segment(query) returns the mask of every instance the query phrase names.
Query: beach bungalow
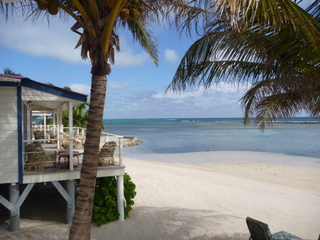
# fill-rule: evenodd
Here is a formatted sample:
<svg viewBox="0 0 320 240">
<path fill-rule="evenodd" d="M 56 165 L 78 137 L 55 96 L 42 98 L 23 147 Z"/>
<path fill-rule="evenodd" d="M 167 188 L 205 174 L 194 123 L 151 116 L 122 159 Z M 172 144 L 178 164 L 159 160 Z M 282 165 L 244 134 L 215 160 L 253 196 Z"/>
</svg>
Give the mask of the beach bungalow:
<svg viewBox="0 0 320 240">
<path fill-rule="evenodd" d="M 72 220 L 75 207 L 75 180 L 80 178 L 80 171 L 81 165 L 74 165 L 74 157 L 81 155 L 81 151 L 74 151 L 76 141 L 83 141 L 83 134 L 79 134 L 79 130 L 73 127 L 73 121 L 72 108 L 87 101 L 86 95 L 18 76 L 0 74 L 0 184 L 8 186 L 9 190 L 9 199 L 0 194 L 0 203 L 10 211 L 10 231 L 16 231 L 20 229 L 20 208 L 35 184 L 51 182 L 67 202 L 67 208 L 66 219 L 69 224 Z M 120 215 L 120 220 L 124 219 L 124 208 L 123 177 L 125 170 L 122 161 L 122 145 L 120 136 L 118 144 L 119 151 L 117 164 L 98 167 L 97 177 L 117 176 L 118 186 L 118 208 Z M 53 124 L 45 126 L 41 129 L 33 127 L 33 113 L 42 116 L 52 116 Z M 62 113 L 68 109 L 69 119 L 69 126 L 66 130 L 62 125 Z M 61 146 L 62 141 L 68 141 L 68 147 L 62 151 Z M 65 157 L 67 165 L 57 163 Z"/>
</svg>

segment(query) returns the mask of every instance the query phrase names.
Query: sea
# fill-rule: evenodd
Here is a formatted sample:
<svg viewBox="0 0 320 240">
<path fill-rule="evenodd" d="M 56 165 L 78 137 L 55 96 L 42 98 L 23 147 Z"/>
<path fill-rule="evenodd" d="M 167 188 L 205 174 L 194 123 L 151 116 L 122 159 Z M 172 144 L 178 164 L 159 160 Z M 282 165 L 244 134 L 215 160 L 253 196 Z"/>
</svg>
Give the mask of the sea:
<svg viewBox="0 0 320 240">
<path fill-rule="evenodd" d="M 165 154 L 216 151 L 246 151 L 276 153 L 288 155 L 314 158 L 318 159 L 320 164 L 320 119 L 296 117 L 277 121 L 263 131 L 259 129 L 259 125 L 251 123 L 245 126 L 242 118 L 165 118 L 157 119 L 153 118 L 147 119 L 104 119 L 104 131 L 113 134 L 129 137 L 134 137 L 144 142 L 142 144 L 132 147 L 126 147 L 124 151 L 126 156 L 136 158 L 146 155 L 155 154 Z"/>
</svg>

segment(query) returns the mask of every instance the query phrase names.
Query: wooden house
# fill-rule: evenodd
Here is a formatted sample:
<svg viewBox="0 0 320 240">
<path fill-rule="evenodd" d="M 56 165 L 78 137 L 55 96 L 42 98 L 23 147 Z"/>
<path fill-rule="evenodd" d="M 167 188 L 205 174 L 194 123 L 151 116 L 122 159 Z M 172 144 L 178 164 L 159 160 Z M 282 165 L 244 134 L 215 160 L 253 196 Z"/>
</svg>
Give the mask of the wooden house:
<svg viewBox="0 0 320 240">
<path fill-rule="evenodd" d="M 35 183 L 43 183 L 50 182 L 56 187 L 67 203 L 67 224 L 72 221 L 75 205 L 75 180 L 80 178 L 80 166 L 75 168 L 71 159 L 66 169 L 56 168 L 56 161 L 60 155 L 56 155 L 49 167 L 45 167 L 44 164 L 40 165 L 31 161 L 26 148 L 32 143 L 38 142 L 42 144 L 49 141 L 48 136 L 44 136 L 43 139 L 35 139 L 33 135 L 32 120 L 32 112 L 36 111 L 45 114 L 51 114 L 55 120 L 51 128 L 57 133 L 53 140 L 52 135 L 50 141 L 55 141 L 56 145 L 51 150 L 58 154 L 61 149 L 61 138 L 60 133 L 63 132 L 62 123 L 62 112 L 68 109 L 69 117 L 68 137 L 69 143 L 69 147 L 63 153 L 68 155 L 69 159 L 73 158 L 74 154 L 73 142 L 75 140 L 72 115 L 72 108 L 87 101 L 87 96 L 82 94 L 54 86 L 37 82 L 28 78 L 10 75 L 0 74 L 0 184 L 5 184 L 9 186 L 9 200 L 0 194 L 0 203 L 8 209 L 10 213 L 10 231 L 16 231 L 20 229 L 20 207 L 29 194 Z M 97 177 L 113 176 L 117 176 L 118 186 L 118 208 L 120 215 L 120 220 L 124 219 L 124 212 L 123 177 L 125 168 L 122 163 L 122 148 L 120 139 L 118 144 L 119 148 L 119 160 L 117 165 L 113 165 L 106 167 L 99 167 Z"/>
</svg>

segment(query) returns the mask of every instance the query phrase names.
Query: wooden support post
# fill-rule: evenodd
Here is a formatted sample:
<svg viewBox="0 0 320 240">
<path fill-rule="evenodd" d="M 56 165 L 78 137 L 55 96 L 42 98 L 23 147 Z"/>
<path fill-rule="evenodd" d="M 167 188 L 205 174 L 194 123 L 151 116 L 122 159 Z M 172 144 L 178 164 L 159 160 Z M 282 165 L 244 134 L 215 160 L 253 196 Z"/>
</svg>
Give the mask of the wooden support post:
<svg viewBox="0 0 320 240">
<path fill-rule="evenodd" d="M 124 208 L 126 201 L 125 203 L 124 192 L 124 180 L 123 175 L 119 175 L 121 176 L 117 176 L 117 201 L 118 211 L 120 215 L 119 218 L 120 221 L 123 221 L 125 219 L 124 214 Z"/>
<path fill-rule="evenodd" d="M 13 207 L 10 211 L 10 224 L 9 228 L 11 232 L 15 232 L 20 230 L 20 206 L 16 206 L 18 205 L 16 204 L 19 198 L 19 184 L 9 185 L 9 199 Z"/>
<path fill-rule="evenodd" d="M 74 184 L 75 184 L 74 180 L 68 180 L 70 181 L 66 181 L 66 191 L 63 187 L 58 181 L 53 181 L 52 183 L 60 193 L 67 203 L 67 217 L 66 219 L 67 223 L 71 223 L 72 221 L 75 209 L 75 188 Z"/>
<path fill-rule="evenodd" d="M 70 180 L 66 181 L 66 190 L 70 197 L 70 199 L 67 203 L 67 211 L 66 222 L 69 224 L 71 224 L 73 219 L 75 208 L 75 181 L 73 180 Z"/>
</svg>

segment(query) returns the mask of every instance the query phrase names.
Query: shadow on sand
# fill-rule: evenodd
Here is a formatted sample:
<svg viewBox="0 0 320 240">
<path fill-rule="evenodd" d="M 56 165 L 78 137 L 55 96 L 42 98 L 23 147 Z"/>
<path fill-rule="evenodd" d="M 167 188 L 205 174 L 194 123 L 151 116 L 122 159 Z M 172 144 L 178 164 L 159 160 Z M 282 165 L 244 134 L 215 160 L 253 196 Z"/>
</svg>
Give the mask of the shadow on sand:
<svg viewBox="0 0 320 240">
<path fill-rule="evenodd" d="M 247 240 L 249 237 L 249 233 L 236 233 L 229 235 L 221 231 L 222 224 L 228 224 L 228 219 L 233 218 L 233 216 L 216 214 L 214 211 L 168 208 L 136 207 L 130 214 L 130 218 L 122 222 L 113 222 L 101 227 L 92 226 L 92 239 L 103 239 L 102 237 L 107 233 L 110 239 L 150 240 L 161 240 L 165 239 L 172 240 L 232 240 Z"/>
<path fill-rule="evenodd" d="M 94 223 L 92 227 L 91 240 L 107 239 L 120 240 L 247 240 L 249 237 L 249 233 L 239 233 L 227 234 L 221 230 L 229 225 L 232 230 L 234 226 L 228 222 L 231 220 L 240 220 L 233 216 L 219 214 L 213 211 L 193 209 L 161 208 L 147 207 L 143 206 L 134 208 L 129 218 L 124 221 L 120 221 L 112 222 L 101 227 L 97 227 Z M 8 224 L 4 222 L 8 221 L 9 211 L 5 215 L 1 206 L 0 233 L 0 240 L 22 239 L 20 240 L 29 239 L 39 240 L 46 239 L 68 239 L 69 227 L 65 222 L 66 212 L 66 202 L 55 188 L 49 184 L 45 185 L 36 185 L 21 208 L 21 231 L 13 233 L 8 231 Z M 227 232 L 234 232 L 231 230 Z"/>
</svg>

